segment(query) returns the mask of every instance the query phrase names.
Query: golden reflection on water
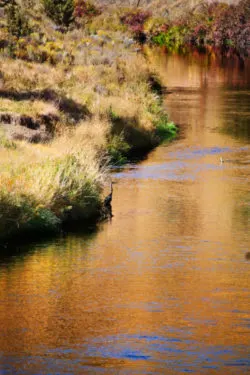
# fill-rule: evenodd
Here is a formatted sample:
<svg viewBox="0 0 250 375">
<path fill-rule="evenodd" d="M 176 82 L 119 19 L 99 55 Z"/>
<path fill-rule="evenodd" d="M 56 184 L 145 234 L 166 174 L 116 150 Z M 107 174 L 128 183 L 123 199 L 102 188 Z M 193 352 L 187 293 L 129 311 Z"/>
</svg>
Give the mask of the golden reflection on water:
<svg viewBox="0 0 250 375">
<path fill-rule="evenodd" d="M 250 207 L 249 181 L 250 159 L 248 134 L 242 128 L 249 123 L 249 74 L 234 62 L 223 63 L 211 57 L 195 55 L 167 57 L 159 52 L 151 55 L 153 62 L 172 94 L 167 95 L 165 103 L 172 119 L 181 125 L 181 137 L 177 142 L 158 148 L 145 160 L 138 165 L 132 165 L 114 173 L 115 184 L 112 222 L 102 224 L 97 232 L 89 236 L 69 235 L 46 244 L 31 247 L 28 252 L 2 260 L 0 271 L 0 345 L 2 373 L 39 374 L 177 374 L 189 372 L 196 374 L 246 374 L 250 369 L 249 355 L 250 343 L 250 263 L 245 254 L 249 251 Z M 242 125 L 241 130 L 233 131 Z"/>
</svg>

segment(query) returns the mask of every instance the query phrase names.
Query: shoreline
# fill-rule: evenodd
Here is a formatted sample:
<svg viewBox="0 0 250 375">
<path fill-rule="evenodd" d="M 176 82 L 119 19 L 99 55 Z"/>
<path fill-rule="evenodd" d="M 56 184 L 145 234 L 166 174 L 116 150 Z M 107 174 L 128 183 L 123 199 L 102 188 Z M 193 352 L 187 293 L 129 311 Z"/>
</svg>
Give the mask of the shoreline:
<svg viewBox="0 0 250 375">
<path fill-rule="evenodd" d="M 55 226 L 46 226 L 34 227 L 31 223 L 26 223 L 22 228 L 17 225 L 17 229 L 10 234 L 4 235 L 0 238 L 0 248 L 5 249 L 20 242 L 25 245 L 31 241 L 49 239 L 63 234 L 81 227 L 81 231 L 88 232 L 88 231 L 98 227 L 98 224 L 108 220 L 110 213 L 104 208 L 104 201 L 103 199 L 91 214 L 77 206 L 72 210 L 68 216 L 57 222 Z M 142 149 L 134 149 L 128 153 L 126 161 L 121 164 L 110 164 L 110 168 L 117 167 L 128 164 L 132 160 L 136 160 L 136 163 L 147 156 L 151 151 L 165 142 L 170 142 L 177 137 L 178 128 L 176 128 L 175 135 L 172 134 L 170 138 L 160 139 L 158 138 L 156 143 L 150 144 L 146 147 Z M 155 137 L 158 133 L 152 133 Z M 110 172 L 108 177 L 111 177 Z M 1 224 L 1 218 L 0 220 L 0 226 Z"/>
</svg>

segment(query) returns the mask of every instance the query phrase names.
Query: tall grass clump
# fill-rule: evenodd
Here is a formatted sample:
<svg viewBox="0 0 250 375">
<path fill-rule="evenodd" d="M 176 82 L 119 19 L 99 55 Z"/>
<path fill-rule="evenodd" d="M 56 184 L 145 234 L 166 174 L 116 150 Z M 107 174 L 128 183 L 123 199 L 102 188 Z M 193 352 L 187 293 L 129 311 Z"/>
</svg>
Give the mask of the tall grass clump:
<svg viewBox="0 0 250 375">
<path fill-rule="evenodd" d="M 101 193 L 105 175 L 104 168 L 100 168 L 100 162 L 95 147 L 90 147 L 82 142 L 80 134 L 69 137 L 63 136 L 49 146 L 43 146 L 42 152 L 39 147 L 22 144 L 17 145 L 18 149 L 17 158 L 22 154 L 21 160 L 16 163 L 5 161 L 1 166 L 2 170 L 0 182 L 0 238 L 12 236 L 16 234 L 28 232 L 45 232 L 58 230 L 64 222 L 75 220 L 90 220 L 100 215 L 101 207 Z"/>
</svg>

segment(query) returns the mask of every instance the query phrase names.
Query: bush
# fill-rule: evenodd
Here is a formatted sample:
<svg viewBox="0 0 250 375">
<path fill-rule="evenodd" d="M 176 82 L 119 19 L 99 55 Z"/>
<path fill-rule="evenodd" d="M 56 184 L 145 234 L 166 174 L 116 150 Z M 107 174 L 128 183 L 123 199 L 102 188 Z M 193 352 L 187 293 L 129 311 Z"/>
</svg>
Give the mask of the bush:
<svg viewBox="0 0 250 375">
<path fill-rule="evenodd" d="M 74 20 L 74 1 L 72 0 L 43 0 L 43 2 L 46 14 L 57 24 L 61 26 L 69 27 L 69 26 Z"/>
<path fill-rule="evenodd" d="M 169 28 L 167 32 L 161 32 L 157 35 L 153 37 L 153 41 L 158 44 L 161 45 L 165 45 L 168 47 L 174 47 L 178 48 L 184 44 L 185 40 L 186 30 L 184 27 L 177 25 L 173 25 L 173 26 Z"/>
<path fill-rule="evenodd" d="M 83 0 L 75 0 L 74 11 L 74 17 L 77 18 L 81 18 L 85 17 L 90 18 L 98 15 L 101 13 L 100 11 L 92 2 Z"/>
<path fill-rule="evenodd" d="M 124 15 L 120 18 L 122 23 L 128 26 L 136 38 L 137 39 L 141 40 L 145 38 L 144 31 L 144 25 L 151 15 L 151 13 L 147 11 L 141 11 L 137 10 L 135 11 L 129 12 Z"/>
</svg>

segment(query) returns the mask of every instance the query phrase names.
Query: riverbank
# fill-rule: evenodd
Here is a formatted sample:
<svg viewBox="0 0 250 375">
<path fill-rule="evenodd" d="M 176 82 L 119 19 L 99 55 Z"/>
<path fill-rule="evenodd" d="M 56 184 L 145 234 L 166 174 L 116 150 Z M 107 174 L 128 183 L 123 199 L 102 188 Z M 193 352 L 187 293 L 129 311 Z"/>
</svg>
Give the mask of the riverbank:
<svg viewBox="0 0 250 375">
<path fill-rule="evenodd" d="M 23 6 L 14 6 L 15 16 L 10 19 L 6 11 L 1 17 L 1 40 L 6 42 L 1 54 L 0 123 L 1 133 L 0 138 L 0 238 L 10 238 L 21 234 L 53 232 L 59 231 L 63 224 L 72 220 L 97 221 L 103 214 L 103 199 L 106 194 L 105 187 L 109 182 L 109 166 L 124 163 L 133 152 L 147 152 L 165 139 L 172 139 L 176 134 L 176 129 L 162 108 L 160 96 L 156 89 L 154 74 L 146 60 L 139 52 L 139 47 L 129 36 L 121 23 L 116 20 L 110 31 L 105 24 L 107 17 L 103 18 L 99 11 L 84 24 L 67 30 L 59 30 L 53 19 L 44 14 L 37 16 L 40 2 L 35 2 L 34 10 L 28 9 L 24 1 Z M 19 19 L 23 27 L 19 29 L 14 21 Z M 110 15 L 110 20 L 115 19 L 117 15 Z"/>
</svg>

